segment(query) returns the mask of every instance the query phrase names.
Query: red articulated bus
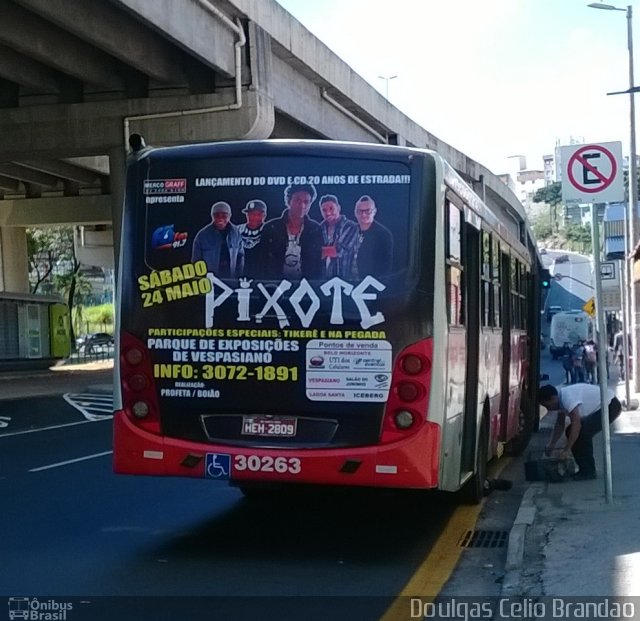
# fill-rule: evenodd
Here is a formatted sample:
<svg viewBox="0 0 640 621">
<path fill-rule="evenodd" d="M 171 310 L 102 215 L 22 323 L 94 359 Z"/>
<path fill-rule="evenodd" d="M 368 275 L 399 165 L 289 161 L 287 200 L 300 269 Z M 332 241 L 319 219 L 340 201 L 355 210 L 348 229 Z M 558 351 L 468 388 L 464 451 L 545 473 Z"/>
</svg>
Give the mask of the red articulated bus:
<svg viewBox="0 0 640 621">
<path fill-rule="evenodd" d="M 523 448 L 535 423 L 540 321 L 539 257 L 521 207 L 504 203 L 504 210 L 490 209 L 438 153 L 415 148 L 339 142 L 274 140 L 233 142 L 142 150 L 132 155 L 128 166 L 118 285 L 114 466 L 117 473 L 223 479 L 247 492 L 274 484 L 363 486 L 464 491 L 472 502 L 482 499 L 487 462 L 507 448 Z"/>
</svg>

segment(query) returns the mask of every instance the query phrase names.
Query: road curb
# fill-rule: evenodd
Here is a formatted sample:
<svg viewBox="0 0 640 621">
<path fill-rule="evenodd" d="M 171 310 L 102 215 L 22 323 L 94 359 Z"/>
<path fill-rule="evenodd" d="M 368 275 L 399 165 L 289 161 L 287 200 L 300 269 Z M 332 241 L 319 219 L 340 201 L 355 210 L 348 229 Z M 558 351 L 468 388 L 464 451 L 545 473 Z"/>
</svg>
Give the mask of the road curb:
<svg viewBox="0 0 640 621">
<path fill-rule="evenodd" d="M 531 484 L 525 492 L 521 501 L 519 509 L 509 534 L 505 572 L 502 584 L 501 596 L 507 597 L 520 595 L 521 572 L 525 553 L 525 544 L 527 528 L 533 524 L 536 513 L 535 498 L 542 490 L 542 484 Z"/>
<path fill-rule="evenodd" d="M 92 384 L 87 386 L 86 391 L 89 392 L 95 392 L 109 394 L 114 394 L 114 387 L 112 383 L 103 383 L 101 384 Z"/>
<path fill-rule="evenodd" d="M 51 378 L 55 380 L 66 377 L 71 378 L 88 377 L 92 374 L 100 374 L 113 373 L 113 360 L 109 361 L 102 361 L 83 364 L 63 365 L 54 366 L 46 369 L 28 369 L 13 371 L 8 371 L 0 372 L 0 382 L 5 381 L 11 382 L 16 380 L 43 379 Z"/>
</svg>

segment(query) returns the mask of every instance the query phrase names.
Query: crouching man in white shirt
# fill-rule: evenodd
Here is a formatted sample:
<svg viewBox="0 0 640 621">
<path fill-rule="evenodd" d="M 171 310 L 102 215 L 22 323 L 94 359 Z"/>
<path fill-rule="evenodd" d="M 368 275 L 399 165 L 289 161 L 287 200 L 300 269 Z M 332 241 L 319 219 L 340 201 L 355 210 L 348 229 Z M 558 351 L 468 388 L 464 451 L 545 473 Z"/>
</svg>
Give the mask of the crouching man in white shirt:
<svg viewBox="0 0 640 621">
<path fill-rule="evenodd" d="M 547 454 L 551 453 L 565 430 L 565 422 L 568 416 L 570 423 L 566 430 L 566 445 L 560 454 L 560 459 L 565 459 L 572 453 L 580 471 L 573 478 L 579 480 L 596 479 L 596 473 L 592 438 L 602 430 L 600 388 L 596 384 L 578 383 L 558 389 L 551 384 L 540 387 L 538 394 L 538 402 L 550 411 L 557 411 L 557 417 L 551 438 L 545 450 Z M 610 389 L 608 411 L 610 425 L 619 415 L 623 407 Z"/>
</svg>

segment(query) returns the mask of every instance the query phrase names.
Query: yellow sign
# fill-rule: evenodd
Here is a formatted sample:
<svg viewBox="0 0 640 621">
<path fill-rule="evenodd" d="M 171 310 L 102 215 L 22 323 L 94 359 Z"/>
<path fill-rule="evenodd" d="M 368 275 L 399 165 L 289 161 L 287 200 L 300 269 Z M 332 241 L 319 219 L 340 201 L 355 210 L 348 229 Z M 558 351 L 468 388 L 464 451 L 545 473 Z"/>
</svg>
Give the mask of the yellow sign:
<svg viewBox="0 0 640 621">
<path fill-rule="evenodd" d="M 583 305 L 582 309 L 586 312 L 592 317 L 595 317 L 595 299 L 596 298 L 592 297 Z"/>
<path fill-rule="evenodd" d="M 67 304 L 57 303 L 50 305 L 49 310 L 51 356 L 55 358 L 64 358 L 69 356 L 71 348 L 70 339 L 70 316 Z"/>
</svg>

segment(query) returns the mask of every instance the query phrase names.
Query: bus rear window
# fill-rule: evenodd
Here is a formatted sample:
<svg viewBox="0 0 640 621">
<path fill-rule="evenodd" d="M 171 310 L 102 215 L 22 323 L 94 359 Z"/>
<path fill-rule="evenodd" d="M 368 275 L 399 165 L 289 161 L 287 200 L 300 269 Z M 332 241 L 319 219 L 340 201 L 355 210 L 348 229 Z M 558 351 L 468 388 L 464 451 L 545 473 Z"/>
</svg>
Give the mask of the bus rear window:
<svg viewBox="0 0 640 621">
<path fill-rule="evenodd" d="M 204 261 L 207 273 L 214 273 L 219 279 L 290 280 L 329 280 L 336 277 L 346 281 L 360 281 L 367 275 L 384 282 L 407 266 L 410 175 L 407 165 L 395 162 L 330 158 L 255 157 L 227 157 L 223 159 L 197 160 L 160 160 L 151 162 L 140 188 L 144 207 L 146 231 L 144 263 L 152 270 L 163 270 Z"/>
</svg>

